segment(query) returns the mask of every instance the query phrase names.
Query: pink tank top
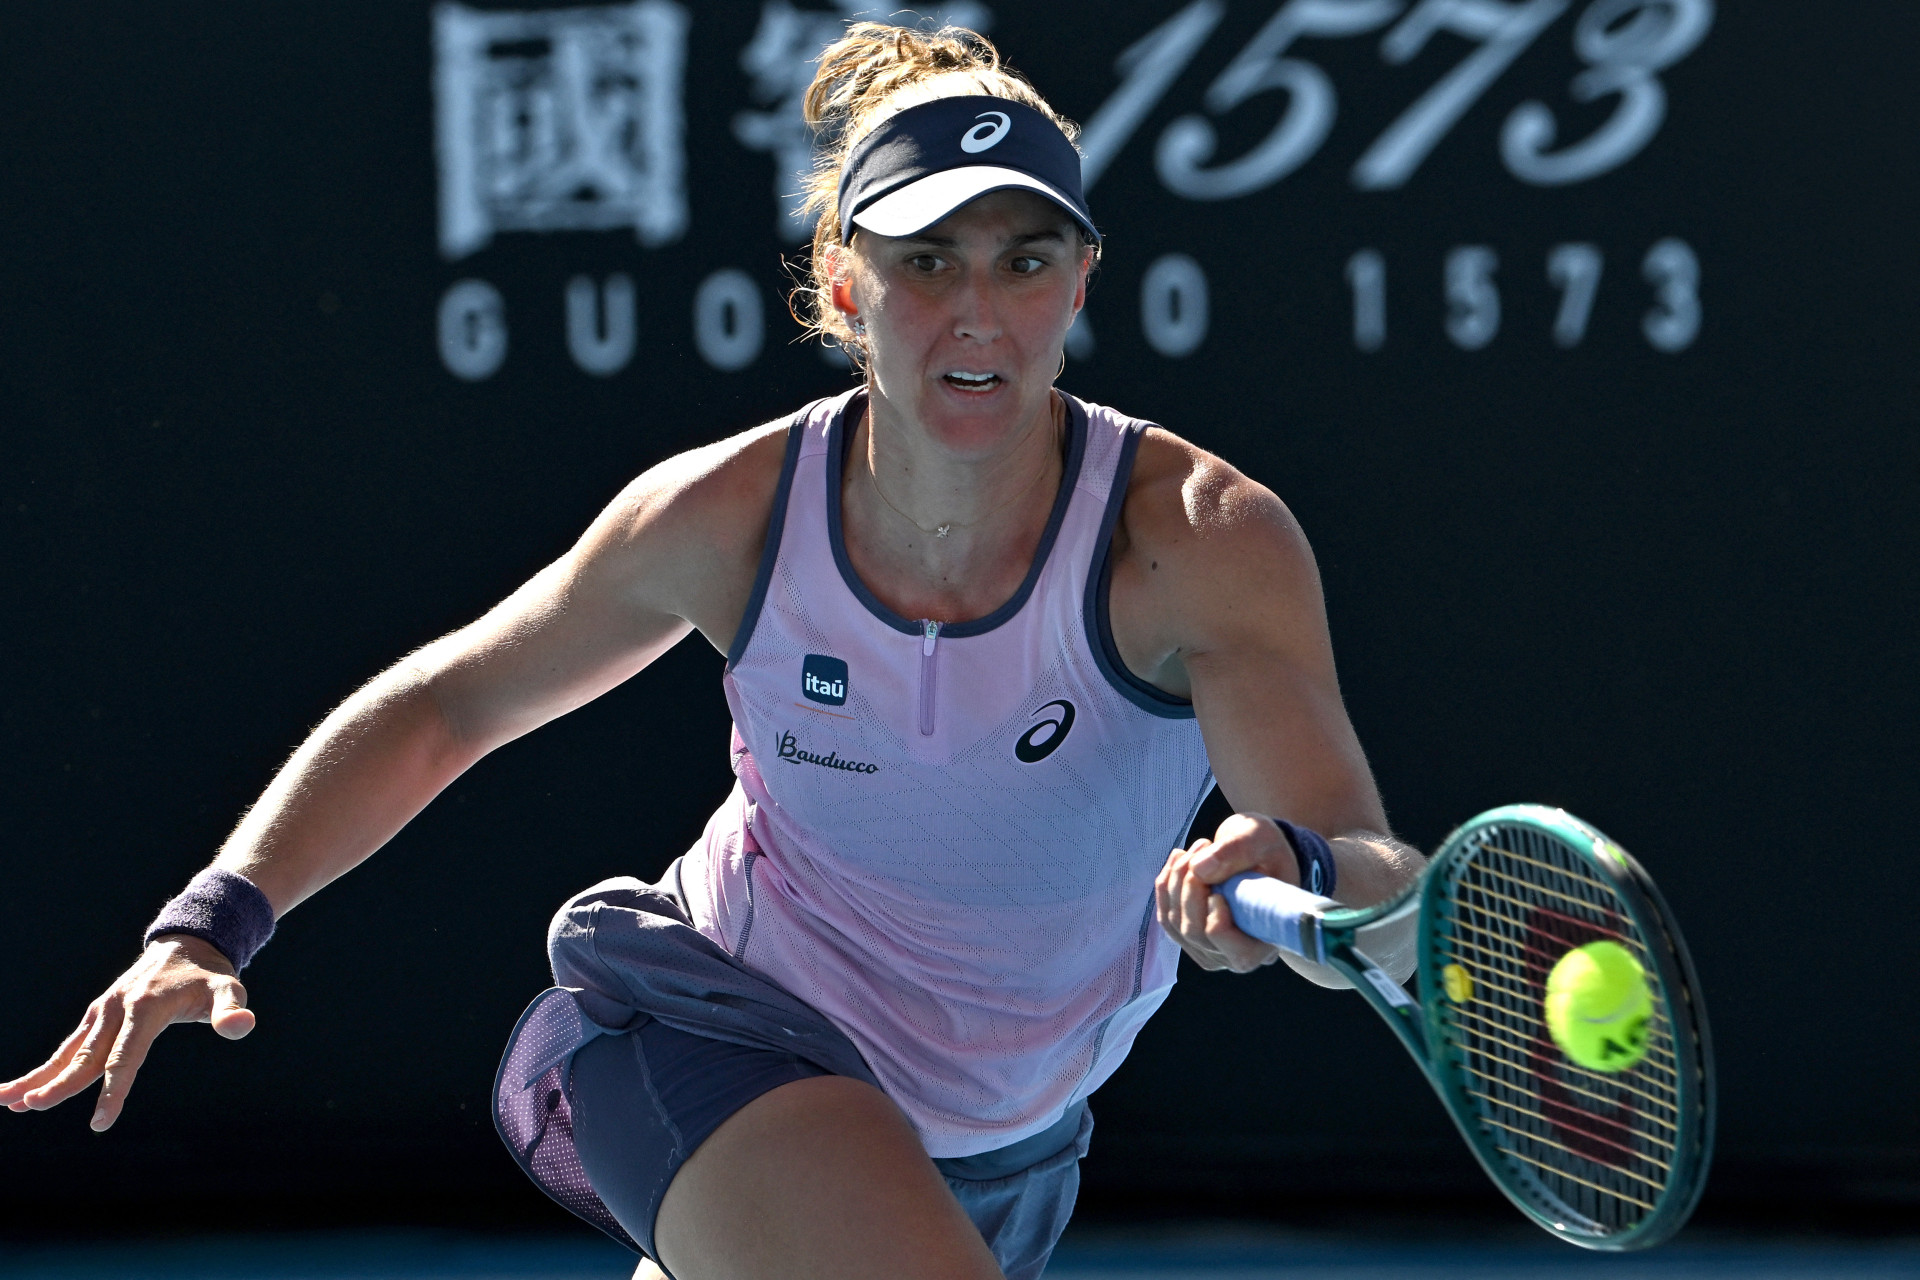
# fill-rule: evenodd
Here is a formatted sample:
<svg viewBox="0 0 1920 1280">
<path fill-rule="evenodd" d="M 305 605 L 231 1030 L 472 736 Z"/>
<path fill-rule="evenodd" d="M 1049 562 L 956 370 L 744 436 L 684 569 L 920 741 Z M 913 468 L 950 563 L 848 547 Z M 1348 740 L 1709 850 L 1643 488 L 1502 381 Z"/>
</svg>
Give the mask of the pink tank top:
<svg viewBox="0 0 1920 1280">
<path fill-rule="evenodd" d="M 734 789 L 682 866 L 682 880 L 696 928 L 747 965 L 810 1004 L 845 1031 L 936 1158 L 980 1154 L 1044 1130 L 1109 1077 L 1174 982 L 1178 950 L 1154 921 L 1152 881 L 1213 783 L 1193 709 L 1137 679 L 1119 662 L 1106 621 L 1107 551 L 1144 423 L 1068 398 L 1069 442 L 1063 483 L 1031 569 L 1015 596 L 987 617 L 944 627 L 896 616 L 858 580 L 841 542 L 840 495 L 848 412 L 865 406 L 859 390 L 809 406 L 794 419 L 760 575 L 729 659 L 725 685 L 734 720 Z"/>
</svg>

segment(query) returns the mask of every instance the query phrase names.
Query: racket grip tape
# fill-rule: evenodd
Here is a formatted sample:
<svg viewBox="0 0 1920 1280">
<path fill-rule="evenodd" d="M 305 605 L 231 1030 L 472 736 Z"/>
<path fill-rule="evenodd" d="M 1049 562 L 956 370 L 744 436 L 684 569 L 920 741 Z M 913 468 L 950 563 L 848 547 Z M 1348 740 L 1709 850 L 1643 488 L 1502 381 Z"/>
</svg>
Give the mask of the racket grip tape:
<svg viewBox="0 0 1920 1280">
<path fill-rule="evenodd" d="M 1322 912 L 1339 907 L 1339 903 L 1281 880 L 1257 873 L 1244 873 L 1228 880 L 1216 890 L 1228 901 L 1236 926 L 1244 933 L 1314 962 L 1326 961 L 1318 923 Z"/>
</svg>

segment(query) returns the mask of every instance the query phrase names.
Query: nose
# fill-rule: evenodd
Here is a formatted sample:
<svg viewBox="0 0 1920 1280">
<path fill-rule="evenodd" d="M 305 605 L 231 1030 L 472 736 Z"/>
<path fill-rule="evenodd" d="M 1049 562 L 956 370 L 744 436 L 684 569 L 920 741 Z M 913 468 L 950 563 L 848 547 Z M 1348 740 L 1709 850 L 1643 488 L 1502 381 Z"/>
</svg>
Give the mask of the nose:
<svg viewBox="0 0 1920 1280">
<path fill-rule="evenodd" d="M 953 332 L 956 337 L 989 344 L 1001 335 L 1003 328 L 999 315 L 991 272 L 969 270 L 965 275 L 953 298 Z"/>
</svg>

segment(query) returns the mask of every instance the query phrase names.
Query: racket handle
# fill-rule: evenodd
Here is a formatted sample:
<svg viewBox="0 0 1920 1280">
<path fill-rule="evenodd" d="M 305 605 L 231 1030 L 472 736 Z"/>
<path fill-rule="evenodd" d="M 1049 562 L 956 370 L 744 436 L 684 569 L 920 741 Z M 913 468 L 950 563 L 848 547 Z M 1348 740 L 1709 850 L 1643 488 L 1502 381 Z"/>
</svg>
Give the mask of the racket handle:
<svg viewBox="0 0 1920 1280">
<path fill-rule="evenodd" d="M 1216 890 L 1228 901 L 1236 926 L 1245 933 L 1291 953 L 1316 962 L 1325 962 L 1318 924 L 1322 913 L 1340 905 L 1336 902 L 1281 880 L 1258 873 L 1244 873 L 1228 880 Z"/>
</svg>

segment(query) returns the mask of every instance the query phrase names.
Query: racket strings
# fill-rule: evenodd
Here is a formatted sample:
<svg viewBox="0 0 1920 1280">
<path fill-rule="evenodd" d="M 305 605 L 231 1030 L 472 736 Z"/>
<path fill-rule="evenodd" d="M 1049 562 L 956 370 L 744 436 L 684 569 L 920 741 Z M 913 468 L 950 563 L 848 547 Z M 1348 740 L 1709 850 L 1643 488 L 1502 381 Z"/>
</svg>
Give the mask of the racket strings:
<svg viewBox="0 0 1920 1280">
<path fill-rule="evenodd" d="M 1527 1172 L 1544 1197 L 1603 1235 L 1626 1231 L 1653 1213 L 1676 1168 L 1681 1095 L 1673 1031 L 1657 966 L 1621 897 L 1576 854 L 1546 834 L 1524 827 L 1494 827 L 1454 866 L 1450 913 L 1436 922 L 1437 960 L 1460 967 L 1469 979 L 1464 999 L 1445 1002 L 1441 1019 L 1463 1077 L 1465 1095 L 1498 1153 Z M 1549 1037 L 1544 1018 L 1545 981 L 1553 965 L 1569 950 L 1601 938 L 1618 942 L 1639 957 L 1654 998 L 1646 1053 L 1630 1070 L 1614 1074 L 1588 1070 L 1568 1061 Z"/>
<path fill-rule="evenodd" d="M 1652 1164 L 1664 1172 L 1671 1169 L 1670 1163 L 1656 1159 L 1636 1150 L 1620 1138 L 1632 1139 L 1631 1126 L 1617 1125 L 1618 1133 L 1614 1138 L 1592 1130 L 1582 1130 L 1581 1135 L 1586 1141 L 1583 1145 L 1597 1144 L 1608 1147 L 1634 1161 Z M 1469 1088 L 1468 1094 L 1488 1103 L 1510 1108 L 1532 1119 L 1555 1125 L 1565 1125 L 1564 1115 L 1550 1115 L 1515 1104 L 1511 1100 Z M 1633 1179 L 1657 1188 L 1662 1184 L 1634 1172 L 1631 1168 L 1621 1168 L 1617 1170 Z M 1572 1152 L 1572 1148 L 1562 1145 L 1561 1149 Z M 1563 1106 L 1555 1109 L 1565 1111 Z"/>
<path fill-rule="evenodd" d="M 1552 1132 L 1540 1140 L 1573 1151 L 1569 1143 L 1578 1143 L 1576 1154 L 1609 1166 L 1627 1177 L 1640 1179 L 1632 1164 L 1622 1164 L 1620 1156 L 1670 1171 L 1670 1161 L 1648 1150 L 1642 1150 L 1634 1141 L 1639 1132 L 1635 1125 L 1614 1115 L 1599 1111 L 1598 1106 L 1618 1111 L 1618 1102 L 1593 1091 L 1569 1084 L 1564 1091 L 1594 1105 L 1515 1088 L 1511 1079 L 1467 1065 L 1462 1070 L 1498 1092 L 1494 1094 L 1466 1090 L 1486 1101 L 1547 1124 Z M 1647 1114 L 1644 1119 L 1676 1136 L 1679 1126 Z M 1506 1059 L 1508 1067 L 1529 1068 Z"/>
<path fill-rule="evenodd" d="M 1501 935 L 1462 919 L 1454 924 L 1460 934 L 1471 934 L 1490 943 L 1486 946 L 1452 937 L 1445 942 L 1449 960 L 1473 972 L 1477 986 L 1484 978 L 1485 984 L 1508 999 L 1489 1003 L 1490 1010 L 1512 1021 L 1514 1032 L 1530 1037 L 1542 1022 L 1537 1011 L 1529 1007 L 1540 1000 L 1545 978 L 1529 985 L 1528 974 L 1516 974 L 1505 984 L 1488 975 L 1505 975 L 1500 966 L 1510 959 L 1496 948 Z M 1647 1028 L 1647 1055 L 1674 1062 L 1671 1035 L 1659 1006 Z M 1521 949 L 1530 965 L 1544 974 L 1558 958 L 1541 948 L 1528 946 Z M 1576 1064 L 1568 1063 L 1569 1069 L 1580 1070 Z M 1610 1075 L 1602 1079 L 1618 1079 Z"/>
<path fill-rule="evenodd" d="M 1568 1172 L 1575 1165 L 1565 1157 L 1574 1157 L 1583 1162 L 1592 1163 L 1587 1155 L 1560 1144 L 1545 1144 L 1561 1153 L 1562 1159 L 1552 1164 L 1534 1157 L 1525 1157 L 1534 1167 L 1552 1169 L 1561 1175 L 1576 1180 L 1581 1186 L 1605 1192 L 1609 1187 Z M 1644 1194 L 1658 1195 L 1665 1185 L 1664 1179 L 1638 1175 L 1626 1170 L 1613 1171 L 1645 1188 Z M 1534 1130 L 1518 1128 L 1490 1119 L 1483 1122 L 1508 1135 L 1537 1146 L 1539 1141 Z M 1616 1183 L 1611 1189 L 1622 1199 L 1637 1207 L 1650 1210 L 1653 1206 L 1635 1196 L 1631 1187 L 1622 1187 Z M 1522 1153 L 1510 1147 L 1505 1154 L 1511 1157 Z"/>
<path fill-rule="evenodd" d="M 1505 1002 L 1489 1006 L 1497 1015 L 1513 1017 L 1517 1010 L 1536 997 L 1536 993 L 1512 982 L 1502 983 L 1491 975 L 1501 974 L 1500 966 L 1509 958 L 1494 946 L 1487 946 L 1456 936 L 1445 940 L 1448 961 L 1473 968 L 1476 983 L 1486 985 L 1508 998 Z M 1648 1053 L 1672 1057 L 1671 1043 L 1662 1023 L 1649 1022 L 1648 1035 Z M 1462 921 L 1458 926 L 1461 934 L 1476 934 L 1497 945 L 1499 937 Z M 1531 1031 L 1531 1024 L 1515 1028 L 1525 1033 Z M 1515 982 L 1524 984 L 1526 978 L 1518 977 Z"/>
<path fill-rule="evenodd" d="M 1621 1092 L 1632 1094 L 1652 1107 L 1662 1109 L 1678 1119 L 1678 1108 L 1670 1093 L 1655 1086 L 1652 1090 L 1644 1089 L 1627 1080 L 1588 1071 L 1569 1063 L 1562 1076 L 1563 1089 L 1591 1099 L 1603 1106 L 1616 1106 Z M 1507 1051 L 1506 1060 L 1518 1069 L 1532 1070 L 1535 1045 L 1512 1037 L 1512 1029 L 1502 1024 L 1484 1019 L 1475 1019 L 1479 1024 L 1479 1032 L 1485 1037 L 1491 1056 L 1499 1056 L 1502 1048 Z M 1678 1132 L 1678 1125 L 1647 1111 L 1644 1118 Z M 1583 1078 L 1602 1087 L 1602 1091 L 1586 1088 L 1572 1081 Z M 1464 1012 L 1458 1015 L 1473 1020 L 1474 1015 Z"/>
</svg>

